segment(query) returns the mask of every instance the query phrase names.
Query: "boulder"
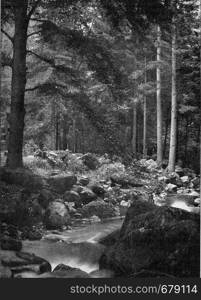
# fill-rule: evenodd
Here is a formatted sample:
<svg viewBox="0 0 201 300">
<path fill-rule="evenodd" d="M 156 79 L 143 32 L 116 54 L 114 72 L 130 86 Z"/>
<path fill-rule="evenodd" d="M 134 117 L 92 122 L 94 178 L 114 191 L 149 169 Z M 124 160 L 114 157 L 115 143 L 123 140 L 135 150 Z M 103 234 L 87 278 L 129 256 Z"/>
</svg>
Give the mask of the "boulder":
<svg viewBox="0 0 201 300">
<path fill-rule="evenodd" d="M 84 155 L 81 158 L 84 164 L 91 170 L 96 170 L 99 166 L 100 165 L 98 160 L 96 156 L 94 154 L 88 153 Z"/>
<path fill-rule="evenodd" d="M 83 186 L 87 186 L 88 185 L 90 181 L 88 177 L 81 177 L 79 180 L 79 184 Z"/>
<path fill-rule="evenodd" d="M 180 178 L 183 184 L 188 184 L 190 181 L 188 176 L 184 176 Z"/>
<path fill-rule="evenodd" d="M 42 275 L 37 278 L 89 278 L 89 275 L 85 272 L 77 268 L 73 268 L 69 266 L 63 265 L 65 264 L 60 264 L 52 271 L 54 272 L 49 272 Z"/>
<path fill-rule="evenodd" d="M 0 279 L 7 278 L 11 278 L 12 277 L 12 273 L 10 269 L 7 267 L 5 267 L 0 264 Z"/>
<path fill-rule="evenodd" d="M 12 272 L 12 273 L 16 274 L 24 272 L 35 272 L 39 274 L 43 274 L 42 273 L 51 271 L 51 265 L 44 259 L 29 253 L 22 252 L 4 251 L 0 251 L 0 259 L 4 267 L 9 267 L 9 268 Z"/>
<path fill-rule="evenodd" d="M 44 223 L 47 229 L 62 229 L 63 226 L 69 225 L 70 221 L 70 216 L 66 207 L 65 204 L 58 200 L 57 200 L 49 204 L 44 217 Z"/>
<path fill-rule="evenodd" d="M 180 166 L 176 166 L 175 169 L 175 171 L 178 175 L 182 177 L 182 175 L 183 177 L 185 173 L 184 172 L 183 168 Z"/>
<path fill-rule="evenodd" d="M 39 196 L 38 197 L 38 202 L 41 206 L 42 208 L 46 209 L 48 207 L 49 203 L 53 201 L 54 199 L 53 193 L 50 190 L 46 189 L 42 189 L 40 192 Z"/>
<path fill-rule="evenodd" d="M 21 168 L 14 170 L 5 168 L 1 168 L 0 177 L 0 179 L 8 184 L 12 184 L 21 186 L 25 188 L 31 192 L 38 191 L 48 185 L 45 179 L 31 172 L 30 170 Z"/>
<path fill-rule="evenodd" d="M 80 195 L 76 192 L 74 191 L 66 191 L 64 195 L 64 197 L 63 197 L 65 202 L 73 202 L 79 204 L 81 201 Z"/>
<path fill-rule="evenodd" d="M 106 192 L 103 186 L 102 186 L 98 183 L 90 185 L 90 188 L 97 196 L 102 197 L 103 197 Z"/>
<path fill-rule="evenodd" d="M 113 187 L 117 184 L 121 186 L 122 188 L 137 187 L 142 187 L 143 185 L 142 183 L 135 181 L 137 180 L 133 177 L 128 175 L 119 175 L 115 174 L 110 177 L 111 182 L 111 186 Z"/>
<path fill-rule="evenodd" d="M 19 251 L 22 249 L 22 242 L 19 240 L 12 238 L 8 236 L 4 236 L 0 238 L 0 245 L 2 250 L 6 250 Z"/>
<path fill-rule="evenodd" d="M 193 185 L 193 186 L 195 189 L 200 187 L 200 178 L 196 177 L 192 179 L 191 182 Z"/>
<path fill-rule="evenodd" d="M 100 260 L 100 269 L 109 269 L 114 271 L 116 276 L 130 276 L 144 270 L 164 273 L 171 276 L 180 277 L 199 277 L 199 254 L 200 248 L 199 243 L 199 216 L 176 208 L 164 207 L 157 207 L 151 204 L 135 201 L 129 209 L 120 233 L 119 238 L 114 245 L 106 249 Z"/>
<path fill-rule="evenodd" d="M 68 189 L 69 191 L 77 181 L 77 177 L 73 175 L 69 174 L 64 175 L 66 174 L 62 175 L 50 176 L 47 180 L 48 183 L 53 190 L 58 193 L 61 194 L 65 193 Z"/>
<path fill-rule="evenodd" d="M 90 189 L 86 187 L 85 186 L 79 194 L 81 199 L 81 201 L 83 204 L 87 204 L 97 199 L 97 195 Z"/>
<path fill-rule="evenodd" d="M 78 209 L 78 213 L 81 213 L 83 217 L 89 218 L 95 215 L 96 217 L 97 215 L 100 219 L 109 218 L 116 216 L 116 212 L 115 207 L 111 204 L 103 202 L 105 201 L 99 200 L 95 200 L 97 201 L 93 201 L 86 205 L 85 205 L 80 209 Z"/>
<path fill-rule="evenodd" d="M 168 183 L 165 189 L 168 193 L 173 193 L 177 191 L 177 185 L 169 183 L 169 185 Z"/>
<path fill-rule="evenodd" d="M 196 206 L 200 206 L 200 198 L 196 198 L 194 201 L 194 205 Z"/>
</svg>

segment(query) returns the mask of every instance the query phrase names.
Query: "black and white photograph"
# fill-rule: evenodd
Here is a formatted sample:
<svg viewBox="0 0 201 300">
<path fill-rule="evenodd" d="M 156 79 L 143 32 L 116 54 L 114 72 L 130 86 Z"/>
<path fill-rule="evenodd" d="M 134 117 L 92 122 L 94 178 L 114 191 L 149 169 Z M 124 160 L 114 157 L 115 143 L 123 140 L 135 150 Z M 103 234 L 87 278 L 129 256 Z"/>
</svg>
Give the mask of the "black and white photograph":
<svg viewBox="0 0 201 300">
<path fill-rule="evenodd" d="M 1 0 L 0 61 L 0 282 L 5 279 L 42 279 L 77 279 L 88 278 L 88 282 L 97 279 L 132 279 L 133 283 L 138 279 L 154 278 L 159 279 L 200 278 L 200 230 L 201 82 L 201 0 Z M 189 288 L 180 285 L 180 293 L 196 293 L 196 285 Z M 149 293 L 149 287 L 139 290 L 132 293 Z"/>
</svg>

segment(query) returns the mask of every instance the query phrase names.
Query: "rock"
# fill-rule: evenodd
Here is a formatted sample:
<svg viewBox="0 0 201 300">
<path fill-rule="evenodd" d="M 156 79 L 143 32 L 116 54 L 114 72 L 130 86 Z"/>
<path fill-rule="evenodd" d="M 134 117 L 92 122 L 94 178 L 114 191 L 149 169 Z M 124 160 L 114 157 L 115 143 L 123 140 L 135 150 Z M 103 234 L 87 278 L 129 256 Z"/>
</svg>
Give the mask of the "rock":
<svg viewBox="0 0 201 300">
<path fill-rule="evenodd" d="M 32 241 L 41 240 L 42 238 L 42 234 L 39 230 L 27 228 L 28 229 L 24 229 L 22 233 L 22 237 L 21 235 L 22 239 L 26 240 L 24 239 L 27 239 Z"/>
<path fill-rule="evenodd" d="M 64 201 L 67 202 L 73 202 L 77 204 L 79 204 L 81 201 L 80 195 L 76 192 L 74 191 L 66 191 L 64 195 Z"/>
<path fill-rule="evenodd" d="M 83 155 L 81 158 L 84 164 L 91 170 L 96 170 L 99 166 L 99 162 L 95 155 L 90 153 L 86 153 L 88 154 Z"/>
<path fill-rule="evenodd" d="M 10 269 L 7 267 L 5 267 L 0 264 L 0 279 L 7 278 L 11 278 L 12 277 L 12 273 Z"/>
<path fill-rule="evenodd" d="M 38 197 L 38 202 L 45 210 L 48 207 L 49 203 L 53 201 L 54 199 L 53 195 L 51 191 L 47 189 L 42 189 L 40 192 L 39 196 Z"/>
<path fill-rule="evenodd" d="M 135 178 L 131 176 L 121 175 L 115 175 L 117 174 L 110 176 L 111 183 L 111 187 L 113 187 L 117 184 L 121 186 L 122 188 L 137 187 L 141 187 L 144 185 L 135 181 L 137 180 Z"/>
<path fill-rule="evenodd" d="M 201 196 L 200 195 L 199 193 L 195 191 L 191 191 L 189 194 L 189 196 L 190 196 L 195 199 Z"/>
<path fill-rule="evenodd" d="M 76 176 L 72 175 L 57 175 L 55 176 L 50 176 L 47 180 L 48 184 L 51 186 L 54 191 L 60 194 L 62 194 L 66 192 L 66 191 L 71 189 L 72 188 L 75 183 L 76 185 L 77 180 Z"/>
<path fill-rule="evenodd" d="M 85 186 L 79 194 L 81 199 L 81 201 L 83 204 L 87 204 L 97 199 L 97 196 L 93 191 L 86 187 Z"/>
<path fill-rule="evenodd" d="M 47 229 L 62 229 L 62 227 L 69 224 L 70 222 L 70 217 L 67 209 L 64 203 L 60 202 L 61 201 L 56 200 L 49 205 L 44 217 L 44 223 Z"/>
<path fill-rule="evenodd" d="M 118 240 L 120 236 L 120 229 L 117 229 L 111 233 L 105 237 L 104 237 L 100 239 L 99 238 L 99 243 L 103 245 L 108 247 L 114 245 Z"/>
<path fill-rule="evenodd" d="M 79 184 L 83 186 L 87 186 L 88 185 L 90 181 L 88 177 L 81 177 L 79 181 Z"/>
<path fill-rule="evenodd" d="M 130 206 L 130 201 L 126 201 L 122 200 L 120 204 L 120 215 L 122 216 L 126 215 L 126 213 L 128 209 Z"/>
<path fill-rule="evenodd" d="M 91 217 L 90 218 L 90 222 L 93 223 L 100 223 L 101 221 L 101 220 L 98 216 L 94 215 Z"/>
<path fill-rule="evenodd" d="M 25 188 L 31 192 L 38 191 L 48 185 L 45 179 L 40 176 L 36 175 L 29 170 L 23 168 L 14 170 L 5 168 L 1 168 L 0 177 L 0 179 L 8 184 L 12 184 L 21 186 Z"/>
<path fill-rule="evenodd" d="M 196 206 L 200 206 L 200 198 L 196 198 L 194 201 L 194 205 Z"/>
<path fill-rule="evenodd" d="M 22 248 L 22 242 L 19 240 L 14 239 L 8 236 L 4 236 L 0 238 L 0 245 L 2 250 L 7 250 L 20 251 Z"/>
<path fill-rule="evenodd" d="M 100 219 L 109 218 L 116 216 L 116 213 L 115 208 L 112 204 L 106 203 L 105 202 L 101 200 L 96 200 L 98 201 L 93 201 L 86 205 L 85 205 L 80 209 L 78 209 L 78 213 L 81 213 L 83 217 L 89 218 L 95 215 L 99 217 Z"/>
<path fill-rule="evenodd" d="M 183 184 L 188 184 L 189 182 L 190 181 L 188 176 L 184 176 L 180 178 Z"/>
<path fill-rule="evenodd" d="M 179 166 L 177 166 L 175 167 L 175 171 L 180 177 L 184 176 L 185 173 L 184 172 L 183 168 Z"/>
<path fill-rule="evenodd" d="M 195 189 L 200 187 L 200 178 L 196 177 L 192 179 L 191 182 L 193 185 L 193 186 Z"/>
<path fill-rule="evenodd" d="M 53 272 L 46 273 L 40 276 L 39 278 L 89 278 L 89 275 L 85 272 L 77 268 L 73 268 L 69 266 L 63 265 L 65 264 L 59 264 L 53 271 Z"/>
<path fill-rule="evenodd" d="M 96 183 L 97 184 L 90 185 L 90 188 L 97 196 L 102 197 L 103 197 L 106 192 L 104 188 L 100 184 Z"/>
<path fill-rule="evenodd" d="M 169 183 L 166 187 L 165 190 L 170 193 L 173 193 L 177 191 L 177 186 L 173 184 Z"/>
<path fill-rule="evenodd" d="M 199 216 L 179 209 L 167 207 L 158 207 L 150 205 L 151 210 L 148 210 L 148 203 L 143 203 L 137 200 L 129 209 L 120 233 L 119 238 L 114 245 L 106 249 L 99 262 L 101 269 L 109 269 L 114 271 L 116 276 L 130 276 L 144 270 L 148 271 L 161 272 L 171 276 L 182 277 L 199 277 L 199 254 L 200 250 L 199 241 L 199 224 L 200 220 Z"/>
<path fill-rule="evenodd" d="M 84 190 L 84 187 L 79 185 L 75 185 L 72 189 L 72 191 L 74 191 L 79 194 Z"/>
<path fill-rule="evenodd" d="M 6 267 L 9 267 L 13 273 L 19 273 L 27 271 L 31 271 L 39 273 L 37 274 L 42 274 L 42 273 L 51 271 L 51 265 L 44 259 L 34 255 L 35 254 L 31 254 L 23 252 L 17 252 L 15 253 L 11 251 L 0 251 L 0 260 L 2 261 L 2 265 Z"/>
</svg>

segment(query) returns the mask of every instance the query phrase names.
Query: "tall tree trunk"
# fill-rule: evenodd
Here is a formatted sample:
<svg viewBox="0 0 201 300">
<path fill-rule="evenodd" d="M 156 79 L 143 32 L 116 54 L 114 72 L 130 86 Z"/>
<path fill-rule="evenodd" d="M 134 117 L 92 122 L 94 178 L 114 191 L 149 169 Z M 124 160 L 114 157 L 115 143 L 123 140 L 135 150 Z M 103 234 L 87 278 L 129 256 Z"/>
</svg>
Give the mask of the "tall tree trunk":
<svg viewBox="0 0 201 300">
<path fill-rule="evenodd" d="M 56 135 L 55 146 L 56 150 L 59 150 L 59 116 L 57 111 L 56 116 L 56 125 L 55 123 L 56 129 L 55 127 L 56 131 Z"/>
<path fill-rule="evenodd" d="M 28 0 L 19 0 L 17 5 L 15 5 L 15 25 L 13 59 L 12 77 L 11 100 L 11 111 L 9 120 L 10 126 L 9 140 L 8 144 L 8 148 L 7 167 L 14 169 L 23 166 L 22 152 L 23 146 L 23 142 L 24 120 L 25 114 L 24 101 L 26 81 L 26 55 L 27 35 L 28 21 L 27 16 L 27 12 Z"/>
<path fill-rule="evenodd" d="M 167 116 L 165 123 L 165 134 L 163 148 L 163 156 L 165 159 L 166 155 L 167 141 L 168 135 L 169 123 L 169 119 Z"/>
<path fill-rule="evenodd" d="M 201 60 L 201 0 L 200 1 L 200 17 L 199 15 L 200 19 L 200 62 Z M 200 123 L 200 179 L 201 177 L 201 121 Z M 201 63 L 200 65 L 200 118 L 201 116 Z M 201 198 L 201 179 L 200 181 L 200 200 Z M 200 261 L 200 271 L 201 269 L 201 259 Z M 200 249 L 200 256 L 201 254 L 201 247 Z M 200 276 L 201 278 L 201 274 L 200 272 Z"/>
<path fill-rule="evenodd" d="M 133 108 L 133 121 L 132 128 L 133 126 L 132 131 L 132 151 L 135 158 L 136 158 L 137 152 L 137 108 L 135 100 L 134 99 L 132 110 Z"/>
<path fill-rule="evenodd" d="M 169 161 L 169 163 L 168 168 L 170 172 L 174 172 L 175 168 L 176 152 L 176 147 L 177 137 L 176 139 L 177 133 L 177 102 L 176 83 L 176 29 L 175 22 L 173 19 L 172 32 L 172 84 L 171 103 L 171 122 L 170 141 Z"/>
<path fill-rule="evenodd" d="M 144 98 L 143 109 L 143 157 L 145 158 L 147 155 L 147 98 L 145 94 Z M 145 85 L 147 81 L 147 71 L 146 73 L 147 61 L 145 56 Z"/>
<path fill-rule="evenodd" d="M 73 152 L 76 153 L 76 121 L 74 118 L 73 123 Z"/>
<path fill-rule="evenodd" d="M 158 62 L 157 69 L 157 161 L 158 165 L 161 165 L 162 161 L 162 137 L 162 110 L 161 91 L 161 68 L 160 64 L 161 60 L 161 30 L 159 26 L 157 28 L 157 64 Z"/>
<path fill-rule="evenodd" d="M 68 132 L 67 127 L 67 115 L 64 115 L 63 118 L 63 125 L 62 123 L 63 127 L 62 125 L 63 129 L 62 127 L 63 131 L 63 150 L 66 150 L 67 148 L 67 132 L 68 134 L 67 130 Z"/>
<path fill-rule="evenodd" d="M 2 67 L 1 54 L 2 40 L 1 25 L 1 0 L 0 1 L 0 98 L 1 96 L 1 77 L 2 69 L 1 65 Z M 2 163 L 2 149 L 1 145 L 2 141 L 2 130 L 1 125 L 2 127 L 1 123 L 2 125 L 1 119 L 2 115 L 2 111 L 1 98 L 0 101 L 0 167 Z"/>
<path fill-rule="evenodd" d="M 188 152 L 187 154 L 188 146 L 188 125 L 189 123 L 188 118 L 187 116 L 186 121 L 185 136 L 185 160 L 184 158 L 186 164 L 187 158 L 187 156 Z"/>
</svg>

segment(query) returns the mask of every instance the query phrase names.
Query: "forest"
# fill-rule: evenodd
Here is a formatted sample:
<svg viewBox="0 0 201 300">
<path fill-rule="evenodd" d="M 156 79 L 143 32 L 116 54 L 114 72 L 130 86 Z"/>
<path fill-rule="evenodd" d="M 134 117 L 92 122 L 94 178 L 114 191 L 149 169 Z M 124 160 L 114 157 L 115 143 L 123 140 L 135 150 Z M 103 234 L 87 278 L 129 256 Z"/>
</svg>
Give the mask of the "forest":
<svg viewBox="0 0 201 300">
<path fill-rule="evenodd" d="M 0 278 L 23 277 L 68 277 L 195 277 L 199 277 L 199 216 L 200 212 L 201 126 L 201 1 L 196 0 L 10 0 L 1 0 L 0 109 Z"/>
</svg>

